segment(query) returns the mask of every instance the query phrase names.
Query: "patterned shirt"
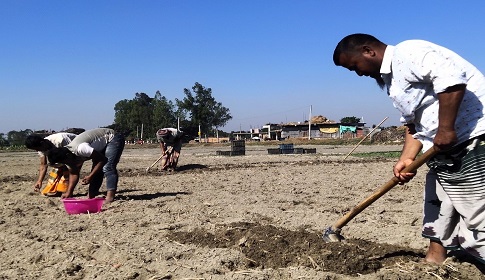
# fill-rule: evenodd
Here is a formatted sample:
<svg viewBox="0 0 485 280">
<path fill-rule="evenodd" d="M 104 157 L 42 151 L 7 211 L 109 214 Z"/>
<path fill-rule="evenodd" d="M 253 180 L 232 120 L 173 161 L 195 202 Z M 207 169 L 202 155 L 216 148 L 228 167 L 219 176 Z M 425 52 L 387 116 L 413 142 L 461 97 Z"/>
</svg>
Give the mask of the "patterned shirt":
<svg viewBox="0 0 485 280">
<path fill-rule="evenodd" d="M 438 128 L 438 113 L 439 109 L 438 94 L 444 92 L 448 87 L 460 84 L 466 84 L 466 91 L 457 116 L 455 127 L 459 143 L 485 133 L 485 110 L 483 104 L 485 104 L 485 78 L 479 70 L 460 56 L 448 49 L 426 41 L 418 40 L 408 40 L 393 46 L 388 45 L 385 51 L 380 71 L 386 84 L 389 96 L 392 100 L 394 105 L 401 113 L 401 122 L 405 124 L 414 124 L 417 132 L 413 137 L 423 142 L 423 152 L 431 147 Z"/>
<path fill-rule="evenodd" d="M 54 146 L 58 148 L 63 147 L 69 144 L 77 135 L 76 134 L 61 132 L 59 133 L 52 134 L 44 138 L 45 139 L 51 142 Z M 45 151 L 39 151 L 38 153 L 41 157 L 45 156 Z"/>
<path fill-rule="evenodd" d="M 157 139 L 159 142 L 163 142 L 166 144 L 171 146 L 181 141 L 180 140 L 183 133 L 183 132 L 177 129 L 173 128 L 163 128 L 158 131 L 163 130 L 168 130 L 171 132 L 168 136 L 164 137 L 161 137 L 157 130 Z"/>
</svg>

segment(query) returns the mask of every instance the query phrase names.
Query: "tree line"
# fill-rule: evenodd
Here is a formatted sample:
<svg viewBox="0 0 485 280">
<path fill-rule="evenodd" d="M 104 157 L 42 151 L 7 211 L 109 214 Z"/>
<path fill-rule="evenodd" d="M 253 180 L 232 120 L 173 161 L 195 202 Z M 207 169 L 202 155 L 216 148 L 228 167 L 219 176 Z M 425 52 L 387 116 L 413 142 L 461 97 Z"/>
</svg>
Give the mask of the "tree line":
<svg viewBox="0 0 485 280">
<path fill-rule="evenodd" d="M 184 88 L 183 93 L 184 95 L 182 99 L 175 98 L 174 101 L 169 100 L 158 90 L 152 98 L 145 93 L 135 93 L 135 97 L 131 100 L 125 99 L 117 102 L 114 106 L 114 121 L 111 125 L 103 126 L 111 128 L 124 133 L 128 140 L 132 140 L 143 137 L 143 140 L 155 138 L 156 131 L 161 128 L 168 127 L 180 128 L 187 135 L 189 140 L 198 136 L 214 136 L 218 135 L 222 137 L 228 136 L 229 134 L 218 129 L 225 126 L 232 117 L 228 108 L 224 107 L 221 102 L 217 102 L 212 95 L 212 89 L 205 87 L 199 83 L 197 81 L 191 89 Z M 34 131 L 28 129 L 19 131 L 11 131 L 6 134 L 0 132 L 0 147 L 11 146 L 23 146 L 25 141 L 26 137 L 34 133 L 46 136 L 51 133 L 48 131 Z M 347 123 L 357 123 L 361 120 L 355 116 L 342 118 L 340 122 Z M 85 130 L 81 128 L 71 128 L 62 131 L 78 134 Z M 198 135 L 200 130 L 202 135 Z"/>
<path fill-rule="evenodd" d="M 183 98 L 172 101 L 163 96 L 158 90 L 152 98 L 145 93 L 135 93 L 135 97 L 131 100 L 125 99 L 117 102 L 114 106 L 114 122 L 110 125 L 105 126 L 124 133 L 127 139 L 133 139 L 141 136 L 141 131 L 143 126 L 143 138 L 147 139 L 154 138 L 157 130 L 166 127 L 180 128 L 190 138 L 194 138 L 198 136 L 199 130 L 202 132 L 200 136 L 214 136 L 218 134 L 224 137 L 226 133 L 219 130 L 219 128 L 225 126 L 232 117 L 229 109 L 223 106 L 221 102 L 217 102 L 212 95 L 212 89 L 205 87 L 199 83 L 197 81 L 192 88 L 183 90 Z M 0 132 L 0 146 L 22 146 L 27 136 L 34 133 L 39 134 L 47 134 L 46 131 L 34 131 L 28 129 L 19 131 L 11 131 L 6 134 Z M 67 129 L 71 132 L 78 134 L 85 129 Z"/>
<path fill-rule="evenodd" d="M 127 99 L 117 102 L 114 107 L 115 113 L 113 128 L 120 131 L 124 131 L 128 135 L 132 137 L 141 136 L 141 130 L 143 126 L 143 139 L 151 138 L 155 137 L 156 131 L 161 128 L 167 127 L 180 128 L 187 135 L 194 137 L 198 136 L 199 128 L 203 135 L 211 136 L 217 134 L 219 128 L 224 126 L 232 117 L 228 108 L 225 107 L 213 97 L 211 88 L 207 88 L 196 82 L 194 86 L 190 89 L 184 88 L 184 96 L 181 100 L 177 98 L 173 101 L 169 100 L 158 91 L 153 98 L 144 93 L 136 93 L 134 99 L 128 100 Z"/>
</svg>

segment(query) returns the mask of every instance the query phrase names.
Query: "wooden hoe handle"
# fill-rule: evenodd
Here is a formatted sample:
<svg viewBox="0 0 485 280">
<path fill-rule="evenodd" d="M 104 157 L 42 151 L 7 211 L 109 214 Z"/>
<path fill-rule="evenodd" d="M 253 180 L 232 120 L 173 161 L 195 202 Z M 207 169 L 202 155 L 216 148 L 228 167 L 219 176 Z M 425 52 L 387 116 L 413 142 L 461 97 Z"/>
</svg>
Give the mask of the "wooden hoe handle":
<svg viewBox="0 0 485 280">
<path fill-rule="evenodd" d="M 390 190 L 399 183 L 399 179 L 396 177 L 394 177 L 385 184 L 379 188 L 372 194 L 357 205 L 349 212 L 338 220 L 332 227 L 332 229 L 338 231 L 357 215 L 374 202 Z M 421 156 L 412 162 L 410 165 L 403 169 L 402 173 L 412 172 L 416 170 L 438 153 L 439 149 L 434 146 L 428 150 Z"/>
</svg>

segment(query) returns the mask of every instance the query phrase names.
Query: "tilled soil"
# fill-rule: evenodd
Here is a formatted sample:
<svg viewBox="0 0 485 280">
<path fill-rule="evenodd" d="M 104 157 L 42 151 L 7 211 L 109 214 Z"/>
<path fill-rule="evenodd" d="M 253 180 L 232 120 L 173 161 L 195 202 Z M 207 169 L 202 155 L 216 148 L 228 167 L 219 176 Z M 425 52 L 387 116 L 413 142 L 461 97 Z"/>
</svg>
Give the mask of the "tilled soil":
<svg viewBox="0 0 485 280">
<path fill-rule="evenodd" d="M 444 265 L 438 266 L 421 263 L 428 242 L 420 236 L 422 192 L 426 167 L 408 184 L 396 187 L 352 220 L 343 230 L 345 242 L 325 243 L 322 238 L 323 231 L 392 177 L 393 160 L 382 158 L 359 158 L 354 156 L 341 160 L 353 147 L 316 145 L 317 154 L 269 155 L 265 146 L 246 146 L 246 156 L 216 156 L 216 151 L 231 148 L 191 146 L 183 147 L 178 170 L 174 172 L 160 172 L 157 165 L 147 173 L 145 169 L 159 157 L 159 150 L 155 147 L 126 147 L 119 165 L 120 173 L 119 193 L 115 202 L 103 206 L 103 211 L 95 214 L 67 215 L 59 198 L 42 196 L 32 191 L 38 168 L 38 157 L 32 152 L 0 153 L 0 196 L 1 200 L 0 235 L 0 279 L 358 279 L 485 279 L 483 266 L 459 252 L 451 253 Z M 401 146 L 360 146 L 357 151 L 399 151 Z M 88 189 L 79 184 L 75 196 L 84 197 Z M 91 164 L 87 163 L 82 169 L 85 174 Z"/>
</svg>

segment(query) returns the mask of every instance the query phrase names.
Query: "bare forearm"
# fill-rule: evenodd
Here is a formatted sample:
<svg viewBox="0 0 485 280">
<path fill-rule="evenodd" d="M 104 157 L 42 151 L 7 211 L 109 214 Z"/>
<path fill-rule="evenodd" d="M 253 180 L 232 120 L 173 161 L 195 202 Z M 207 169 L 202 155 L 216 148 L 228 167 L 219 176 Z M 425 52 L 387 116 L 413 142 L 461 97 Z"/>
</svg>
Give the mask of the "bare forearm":
<svg viewBox="0 0 485 280">
<path fill-rule="evenodd" d="M 66 197 L 68 197 L 72 196 L 75 188 L 78 183 L 79 179 L 79 173 L 77 172 L 70 172 L 69 177 L 69 183 L 67 192 L 65 193 Z"/>
<path fill-rule="evenodd" d="M 407 125 L 406 127 L 405 138 L 405 142 L 401 153 L 400 160 L 403 160 L 410 159 L 414 160 L 422 148 L 422 143 L 418 140 L 413 137 L 413 134 L 416 132 L 414 128 L 414 125 Z"/>
<path fill-rule="evenodd" d="M 455 130 L 455 123 L 459 108 L 463 99 L 465 91 L 465 85 L 456 85 L 458 86 L 450 87 L 447 91 L 438 94 L 439 104 L 439 130 Z"/>
<path fill-rule="evenodd" d="M 434 140 L 434 144 L 441 149 L 445 149 L 449 148 L 454 145 L 458 141 L 455 129 L 455 124 L 459 109 L 466 89 L 466 85 L 457 85 L 447 89 L 447 91 L 438 94 L 439 103 L 438 124 L 438 129 Z"/>
<path fill-rule="evenodd" d="M 101 161 L 103 162 L 97 162 L 93 169 L 91 171 L 89 175 L 91 177 L 92 177 L 96 174 L 100 172 L 101 172 L 101 171 L 103 167 L 106 163 L 106 161 Z"/>
<path fill-rule="evenodd" d="M 47 173 L 47 165 L 41 164 L 39 167 L 39 169 L 38 182 L 42 182 L 44 180 L 45 176 Z"/>
<path fill-rule="evenodd" d="M 42 156 L 40 159 L 39 171 L 38 178 L 36 184 L 36 185 L 39 189 L 44 179 L 47 172 L 47 160 L 45 156 Z"/>
<path fill-rule="evenodd" d="M 90 157 L 95 164 L 90 173 L 87 177 L 91 177 L 100 172 L 108 160 L 105 155 L 100 153 L 95 150 L 94 150 Z"/>
</svg>

